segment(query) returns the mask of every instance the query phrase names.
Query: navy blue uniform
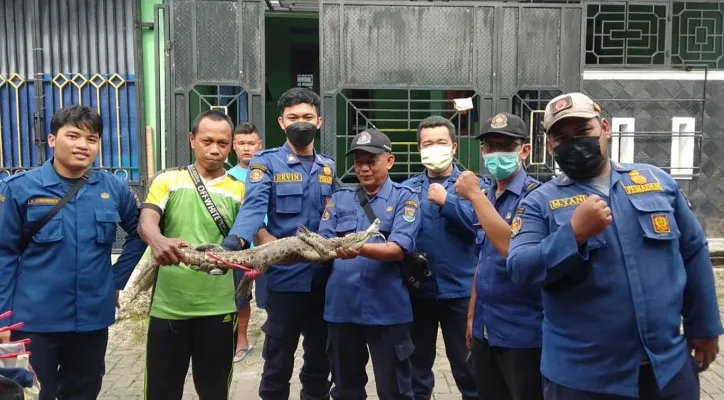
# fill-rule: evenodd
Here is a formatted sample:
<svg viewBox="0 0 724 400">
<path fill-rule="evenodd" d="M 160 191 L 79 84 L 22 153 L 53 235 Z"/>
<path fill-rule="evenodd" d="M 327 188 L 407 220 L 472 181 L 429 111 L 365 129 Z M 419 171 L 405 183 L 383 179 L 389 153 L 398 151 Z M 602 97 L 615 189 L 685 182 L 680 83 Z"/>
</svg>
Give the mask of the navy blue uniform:
<svg viewBox="0 0 724 400">
<path fill-rule="evenodd" d="M 122 179 L 106 171 L 96 171 L 79 192 L 33 237 L 26 249 L 20 249 L 21 237 L 29 233 L 30 225 L 39 220 L 63 197 L 72 184 L 60 177 L 52 167 L 52 157 L 39 168 L 7 178 L 0 184 L 0 224 L 4 233 L 0 248 L 0 312 L 13 310 L 12 318 L 0 321 L 3 326 L 22 321 L 25 325 L 21 332 L 14 332 L 12 339 L 30 338 L 31 363 L 41 383 L 42 389 L 41 399 L 56 398 L 56 383 L 58 397 L 81 396 L 95 396 L 100 391 L 107 338 L 107 328 L 115 322 L 115 291 L 123 288 L 147 246 L 136 233 L 139 215 L 137 196 Z M 122 253 L 115 265 L 111 265 L 111 253 L 118 223 L 127 234 Z M 59 363 L 69 374 L 56 381 L 57 370 Z"/>
<path fill-rule="evenodd" d="M 412 298 L 414 320 L 411 333 L 416 350 L 412 357 L 413 373 L 413 384 L 416 400 L 431 399 L 435 379 L 432 369 L 435 360 L 438 326 L 442 329 L 446 352 L 455 382 L 464 399 L 477 399 L 477 390 L 470 366 L 466 361 L 465 331 L 476 257 L 475 248 L 476 231 L 473 225 L 474 211 L 470 202 L 456 194 L 454 185 L 461 172 L 454 165 L 451 175 L 443 178 L 430 178 L 426 170 L 402 183 L 420 191 L 422 221 L 416 240 L 416 250 L 424 252 L 428 260 L 432 275 L 423 281 L 420 289 Z M 440 183 L 448 193 L 442 207 L 428 200 L 428 189 L 432 183 Z M 488 181 L 481 177 L 481 189 L 488 187 Z"/>
<path fill-rule="evenodd" d="M 328 351 L 334 385 L 331 394 L 334 399 L 358 399 L 366 397 L 365 386 L 367 379 L 365 369 L 368 359 L 367 345 L 372 359 L 378 394 L 381 399 L 413 399 L 410 358 L 414 349 L 409 329 L 413 318 L 409 295 L 403 282 L 399 262 L 382 262 L 359 256 L 349 260 L 335 259 L 327 287 L 324 317 L 329 323 L 329 338 Z M 416 236 L 420 224 L 419 211 L 419 194 L 408 187 L 396 183 L 388 178 L 370 203 L 371 208 L 381 223 L 379 230 L 389 241 L 398 244 L 406 254 L 413 250 Z M 354 190 L 345 188 L 334 193 L 320 223 L 320 234 L 327 238 L 343 236 L 349 233 L 368 229 L 370 223 L 361 206 Z M 368 243 L 382 242 L 381 238 L 372 238 Z"/>
<path fill-rule="evenodd" d="M 542 299 L 544 307 L 542 373 L 547 380 L 546 398 L 592 398 L 569 392 L 576 391 L 632 397 L 655 391 L 665 398 L 690 399 L 699 395 L 698 383 L 691 378 L 692 364 L 685 339 L 718 337 L 723 331 L 719 315 L 712 268 L 704 232 L 674 179 L 664 171 L 652 165 L 612 163 L 609 194 L 591 186 L 574 181 L 562 174 L 529 194 L 522 202 L 512 226 L 512 239 L 507 266 L 513 280 L 520 284 L 543 284 Z M 599 195 L 612 209 L 613 223 L 602 232 L 578 247 L 569 221 L 576 207 L 593 193 Z M 683 316 L 684 333 L 679 333 Z M 642 379 L 652 373 L 652 379 Z"/>
<path fill-rule="evenodd" d="M 541 398 L 540 356 L 542 343 L 541 334 L 543 315 L 540 284 L 520 285 L 513 283 L 506 267 L 506 259 L 487 238 L 484 230 L 480 230 L 478 237 L 480 247 L 475 284 L 475 300 L 472 334 L 474 339 L 472 352 L 481 398 L 498 398 L 534 400 Z M 521 169 L 512 178 L 503 193 L 496 197 L 498 185 L 495 181 L 487 193 L 487 198 L 507 223 L 511 224 L 522 199 L 541 184 Z"/>
<path fill-rule="evenodd" d="M 324 351 L 327 339 L 327 326 L 323 319 L 324 291 L 329 272 L 328 267 L 302 261 L 289 266 L 273 266 L 266 272 L 267 284 L 267 320 L 262 328 L 265 334 L 263 353 L 265 361 L 259 395 L 263 399 L 289 398 L 290 382 L 294 365 L 294 357 L 300 334 L 304 335 L 304 364 L 300 373 L 300 380 L 302 384 L 302 399 L 323 398 L 329 394 L 329 365 Z M 276 238 L 294 236 L 299 226 L 303 225 L 313 231 L 317 231 L 325 205 L 330 198 L 335 187 L 334 177 L 335 173 L 333 160 L 319 153 L 307 157 L 295 155 L 288 145 L 258 152 L 251 160 L 244 201 L 228 237 L 221 246 L 230 249 L 240 246 L 235 236 L 250 244 L 267 214 L 268 218 L 267 231 Z"/>
</svg>

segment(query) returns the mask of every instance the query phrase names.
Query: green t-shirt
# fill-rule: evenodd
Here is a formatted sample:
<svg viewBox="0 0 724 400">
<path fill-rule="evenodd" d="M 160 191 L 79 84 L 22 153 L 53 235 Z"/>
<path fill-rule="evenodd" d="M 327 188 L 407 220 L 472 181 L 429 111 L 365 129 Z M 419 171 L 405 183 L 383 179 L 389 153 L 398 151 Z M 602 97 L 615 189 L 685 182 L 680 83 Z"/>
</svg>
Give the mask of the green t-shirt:
<svg viewBox="0 0 724 400">
<path fill-rule="evenodd" d="M 233 272 L 216 276 L 191 270 L 188 266 L 182 264 L 175 266 L 163 266 L 159 267 L 150 315 L 157 318 L 177 320 L 195 317 L 217 315 L 236 312 L 234 278 Z M 189 172 L 184 168 L 164 171 L 153 179 L 144 206 L 155 210 L 163 215 L 163 232 L 166 237 L 182 239 L 194 247 L 201 244 L 222 242 L 223 237 L 205 206 L 194 185 Z M 220 177 L 203 182 L 216 207 L 228 226 L 232 226 L 244 197 L 244 184 L 226 174 Z"/>
</svg>

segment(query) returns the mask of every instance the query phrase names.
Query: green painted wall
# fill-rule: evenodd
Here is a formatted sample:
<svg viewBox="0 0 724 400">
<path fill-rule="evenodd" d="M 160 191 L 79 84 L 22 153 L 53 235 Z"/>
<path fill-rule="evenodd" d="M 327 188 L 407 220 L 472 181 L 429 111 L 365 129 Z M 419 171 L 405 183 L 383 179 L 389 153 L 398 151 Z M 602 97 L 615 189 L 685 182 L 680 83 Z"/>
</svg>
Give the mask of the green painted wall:
<svg viewBox="0 0 724 400">
<path fill-rule="evenodd" d="M 160 57 L 160 76 L 156 77 L 156 56 L 154 36 L 154 29 L 158 31 L 160 36 L 159 40 L 161 44 L 160 48 L 163 52 L 165 38 L 164 33 L 164 17 L 161 13 L 159 20 L 159 26 L 152 29 L 144 28 L 142 32 L 143 66 L 144 113 L 145 117 L 144 125 L 152 126 L 154 134 L 154 155 L 161 154 L 161 165 L 155 165 L 155 172 L 165 167 L 165 89 L 165 67 L 164 58 Z M 154 22 L 154 5 L 163 3 L 163 0 L 140 0 L 141 22 Z M 160 84 L 161 94 L 160 109 L 157 109 L 156 88 Z M 160 149 L 156 148 L 158 134 L 162 135 L 161 142 L 164 146 Z M 157 132 L 157 122 L 160 118 L 161 130 Z"/>
</svg>

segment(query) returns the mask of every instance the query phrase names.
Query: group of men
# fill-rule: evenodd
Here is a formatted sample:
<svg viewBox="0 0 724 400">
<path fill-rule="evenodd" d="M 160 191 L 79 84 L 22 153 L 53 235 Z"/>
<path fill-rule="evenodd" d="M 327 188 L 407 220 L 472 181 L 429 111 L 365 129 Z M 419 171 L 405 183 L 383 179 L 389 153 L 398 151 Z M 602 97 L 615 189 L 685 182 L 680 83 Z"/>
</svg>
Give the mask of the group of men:
<svg viewBox="0 0 724 400">
<path fill-rule="evenodd" d="M 300 225 L 331 239 L 367 229 L 376 218 L 383 238 L 373 237 L 358 250 L 337 248 L 337 259 L 321 265 L 303 261 L 272 267 L 256 285 L 256 303 L 267 310 L 262 353 L 264 364 L 258 395 L 262 399 L 288 399 L 298 341 L 302 335 L 301 399 L 366 399 L 366 365 L 371 357 L 379 399 L 430 399 L 433 393 L 437 335 L 440 327 L 456 387 L 464 400 L 530 400 L 699 399 L 699 375 L 717 357 L 721 324 L 705 234 L 677 184 L 665 171 L 647 164 L 619 164 L 610 159 L 611 128 L 595 102 L 581 93 L 563 94 L 547 104 L 543 121 L 548 149 L 563 173 L 543 184 L 526 173 L 525 163 L 531 151 L 526 123 L 514 114 L 500 113 L 482 124 L 479 136 L 481 155 L 491 181 L 459 169 L 454 160 L 457 149 L 456 127 L 443 117 L 432 116 L 419 123 L 416 136 L 424 171 L 399 184 L 389 177 L 396 158 L 388 135 L 371 128 L 355 134 L 348 151 L 359 185 L 339 186 L 334 160 L 314 150 L 321 123 L 319 97 L 309 89 L 292 88 L 279 98 L 279 124 L 287 136 L 283 146 L 262 151 L 260 133 L 250 124 L 235 126 L 227 115 L 213 110 L 199 114 L 188 137 L 196 159 L 192 165 L 164 170 L 153 177 L 143 204 L 125 182 L 108 172 L 90 169 L 98 151 L 102 122 L 93 110 L 79 105 L 62 109 L 53 118 L 49 142 L 55 153 L 43 166 L 0 182 L 0 224 L 5 232 L 0 254 L 0 312 L 14 311 L 6 325 L 22 321 L 25 327 L 0 333 L 0 342 L 30 339 L 31 363 L 41 383 L 41 399 L 97 398 L 105 371 L 104 356 L 117 297 L 147 246 L 160 265 L 154 279 L 146 353 L 145 399 L 181 399 L 190 360 L 196 389 L 201 399 L 228 399 L 233 365 L 252 349 L 246 334 L 252 297 L 235 300 L 234 289 L 243 273 L 217 269 L 199 273 L 182 264 L 180 248 L 240 250 L 294 235 Z M 119 260 L 112 266 L 110 254 L 117 223 L 128 233 Z M 406 264 L 430 269 L 415 285 L 410 285 Z M 240 165 L 227 172 L 223 166 L 233 148 Z"/>
</svg>

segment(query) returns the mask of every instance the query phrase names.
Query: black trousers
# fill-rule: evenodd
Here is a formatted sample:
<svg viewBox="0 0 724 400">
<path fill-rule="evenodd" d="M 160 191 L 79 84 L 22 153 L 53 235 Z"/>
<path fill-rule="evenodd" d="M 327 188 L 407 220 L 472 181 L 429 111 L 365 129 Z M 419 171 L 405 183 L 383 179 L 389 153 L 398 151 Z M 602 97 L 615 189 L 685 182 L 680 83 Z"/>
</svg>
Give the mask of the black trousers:
<svg viewBox="0 0 724 400">
<path fill-rule="evenodd" d="M 700 400 L 700 384 L 697 365 L 694 359 L 690 358 L 681 370 L 662 390 L 658 389 L 655 376 L 650 365 L 641 366 L 639 374 L 639 400 Z M 545 400 L 633 400 L 633 398 L 580 391 L 562 386 L 543 378 L 544 396 Z"/>
<path fill-rule="evenodd" d="M 413 376 L 413 387 L 416 400 L 427 400 L 431 398 L 435 380 L 433 372 L 433 366 L 436 356 L 436 346 L 439 325 L 441 328 L 447 357 L 450 364 L 454 381 L 464 400 L 478 399 L 477 388 L 470 363 L 466 361 L 467 349 L 465 339 L 469 298 L 445 299 L 426 299 L 413 297 L 412 302 L 414 321 L 412 327 L 412 337 L 415 348 L 412 358 Z"/>
<path fill-rule="evenodd" d="M 302 400 L 328 399 L 331 385 L 329 378 L 330 369 L 325 350 L 327 339 L 327 325 L 323 318 L 325 294 L 325 285 L 314 285 L 310 292 L 279 292 L 268 289 L 266 303 L 267 319 L 262 328 L 265 334 L 262 355 L 265 361 L 259 391 L 259 398 L 266 400 L 285 400 L 290 398 L 290 381 L 294 368 L 294 355 L 298 346 L 300 335 L 304 336 L 302 344 L 304 350 L 303 363 L 299 376 L 302 387 L 300 396 Z"/>
<path fill-rule="evenodd" d="M 70 332 L 66 333 L 47 333 L 13 332 L 10 340 L 15 341 L 29 338 L 31 342 L 26 348 L 31 352 L 30 363 L 41 385 L 40 400 L 77 400 L 95 399 L 99 396 L 105 371 L 105 356 L 108 340 L 108 329 L 79 333 Z"/>
<path fill-rule="evenodd" d="M 185 320 L 170 320 L 151 317 L 149 322 L 147 343 L 145 391 L 145 399 L 150 400 L 182 400 L 185 379 L 191 362 L 195 389 L 201 400 L 227 399 L 232 377 L 237 325 L 235 313 L 204 317 L 198 317 Z"/>
<path fill-rule="evenodd" d="M 387 326 L 375 326 L 352 324 L 338 324 L 330 323 L 328 352 L 334 385 L 331 393 L 333 400 L 363 400 L 367 398 L 365 387 L 367 383 L 366 365 L 371 355 L 379 400 L 413 400 L 413 396 L 410 357 L 414 349 L 410 335 L 410 324 L 403 324 Z"/>
<path fill-rule="evenodd" d="M 540 368 L 541 348 L 516 349 L 512 348 L 491 347 L 488 341 L 473 339 L 471 352 L 479 393 L 479 400 L 539 400 L 543 399 Z"/>
</svg>

